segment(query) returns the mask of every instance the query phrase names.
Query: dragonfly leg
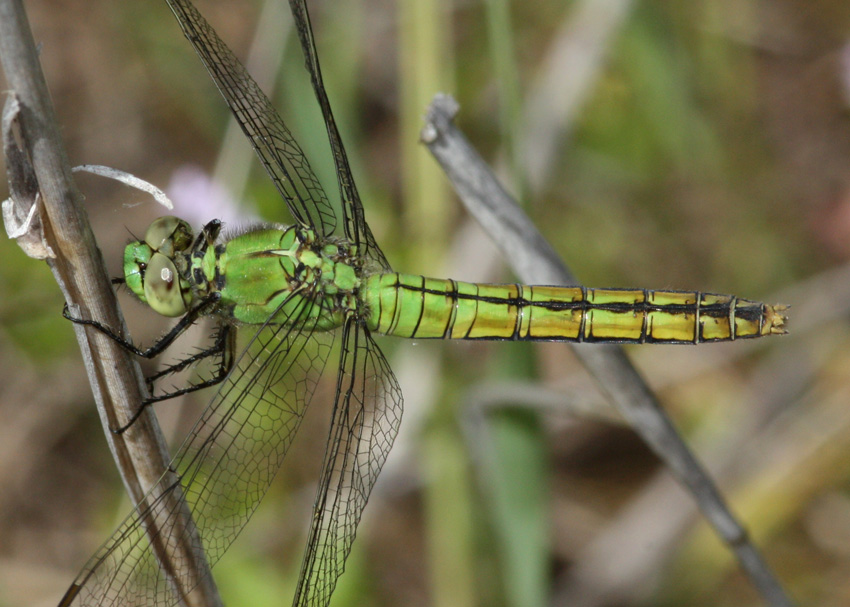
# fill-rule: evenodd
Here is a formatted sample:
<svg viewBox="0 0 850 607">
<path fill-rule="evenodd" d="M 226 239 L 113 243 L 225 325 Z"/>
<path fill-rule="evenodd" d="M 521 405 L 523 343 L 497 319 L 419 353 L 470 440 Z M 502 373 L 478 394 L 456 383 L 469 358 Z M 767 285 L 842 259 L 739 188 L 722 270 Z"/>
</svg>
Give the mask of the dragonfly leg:
<svg viewBox="0 0 850 607">
<path fill-rule="evenodd" d="M 218 355 L 219 359 L 215 375 L 208 379 L 191 384 L 187 387 L 147 398 L 142 401 L 141 405 L 125 424 L 117 428 L 110 428 L 112 433 L 118 435 L 122 434 L 133 425 L 147 407 L 153 404 L 197 391 L 221 383 L 225 378 L 232 368 L 235 360 L 235 330 L 233 326 L 224 324 L 220 327 L 213 346 L 175 364 L 146 379 L 146 383 L 150 392 L 153 392 L 154 382 L 164 376 L 180 371 L 193 363 L 208 357 Z"/>
<path fill-rule="evenodd" d="M 203 299 L 199 304 L 187 312 L 169 332 L 160 338 L 150 348 L 142 349 L 123 337 L 106 325 L 94 320 L 78 318 L 71 316 L 67 302 L 63 309 L 63 316 L 74 323 L 93 327 L 117 343 L 126 350 L 142 358 L 150 359 L 159 355 L 169 346 L 202 315 L 209 312 L 210 310 L 220 298 L 220 293 L 216 292 Z"/>
<path fill-rule="evenodd" d="M 71 315 L 66 301 L 63 311 L 63 316 L 74 323 L 93 327 L 114 341 L 126 350 L 142 358 L 151 359 L 159 355 L 195 322 L 200 316 L 209 312 L 220 299 L 220 294 L 216 292 L 207 297 L 183 316 L 172 329 L 149 348 L 143 349 L 123 337 L 106 325 L 94 320 L 78 318 Z M 197 360 L 219 353 L 221 357 L 215 377 L 175 392 L 145 399 L 137 410 L 126 423 L 118 428 L 109 428 L 115 434 L 122 434 L 137 420 L 148 405 L 219 383 L 226 375 L 233 363 L 233 346 L 232 329 L 220 331 L 215 344 L 208 350 L 195 355 L 146 380 L 146 384 L 151 388 L 155 379 L 171 372 L 176 372 Z M 113 283 L 124 282 L 120 279 L 115 279 Z"/>
<path fill-rule="evenodd" d="M 197 362 L 210 357 L 217 356 L 218 360 L 214 376 L 208 379 L 192 384 L 185 388 L 177 389 L 171 392 L 151 396 L 145 403 L 158 402 L 186 394 L 218 384 L 224 379 L 233 367 L 235 356 L 235 330 L 233 326 L 223 323 L 217 330 L 215 340 L 212 346 L 197 353 L 146 378 L 149 390 L 153 394 L 154 382 L 164 377 L 178 372 Z"/>
</svg>

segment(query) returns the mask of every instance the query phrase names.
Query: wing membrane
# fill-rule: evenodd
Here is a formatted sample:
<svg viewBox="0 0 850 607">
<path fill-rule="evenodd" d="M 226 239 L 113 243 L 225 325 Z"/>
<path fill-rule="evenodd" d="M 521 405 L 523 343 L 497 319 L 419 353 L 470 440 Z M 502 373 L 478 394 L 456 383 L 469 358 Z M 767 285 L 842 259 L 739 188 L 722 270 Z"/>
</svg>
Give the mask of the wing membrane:
<svg viewBox="0 0 850 607">
<path fill-rule="evenodd" d="M 400 423 L 402 411 L 402 394 L 388 363 L 377 345 L 365 329 L 353 321 L 349 321 L 344 329 L 333 418 L 313 515 L 313 520 L 293 606 L 327 606 L 349 554 L 363 510 L 380 471 L 390 451 Z"/>
<path fill-rule="evenodd" d="M 206 20 L 188 0 L 167 0 L 183 31 L 199 55 L 219 90 L 289 208 L 296 221 L 303 226 L 313 228 L 321 235 L 330 236 L 336 227 L 336 217 L 326 195 L 300 147 L 267 97 Z"/>
<path fill-rule="evenodd" d="M 378 246 L 365 219 L 363 207 L 352 174 L 345 149 L 342 142 L 323 83 L 320 66 L 308 12 L 304 0 L 289 0 L 304 55 L 307 69 L 310 74 L 315 94 L 322 111 L 335 164 L 345 223 L 344 228 L 346 237 L 358 246 L 359 253 L 375 260 L 386 270 L 391 269 L 383 253 Z"/>
<path fill-rule="evenodd" d="M 186 597 L 197 583 L 186 557 L 180 558 L 181 548 L 205 556 L 210 567 L 222 556 L 252 515 L 284 459 L 318 383 L 337 333 L 313 332 L 314 326 L 304 321 L 310 304 L 307 300 L 294 314 L 293 328 L 266 324 L 253 338 L 171 463 L 170 469 L 148 493 L 145 499 L 87 564 L 75 582 L 76 598 L 64 604 L 90 606 L 174 605 L 178 597 Z M 166 546 L 177 571 L 161 572 L 152 541 Z M 181 527 L 178 509 L 189 507 L 195 527 Z M 157 520 L 159 533 L 151 535 L 144 526 L 148 520 Z"/>
</svg>

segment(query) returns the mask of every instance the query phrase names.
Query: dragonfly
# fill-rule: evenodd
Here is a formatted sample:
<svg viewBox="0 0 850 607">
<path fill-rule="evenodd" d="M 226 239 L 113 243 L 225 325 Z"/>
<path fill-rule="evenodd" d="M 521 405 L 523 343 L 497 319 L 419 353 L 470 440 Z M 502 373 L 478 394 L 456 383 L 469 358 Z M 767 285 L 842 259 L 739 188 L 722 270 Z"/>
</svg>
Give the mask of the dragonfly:
<svg viewBox="0 0 850 607">
<path fill-rule="evenodd" d="M 695 344 L 784 334 L 785 309 L 729 295 L 663 290 L 477 284 L 394 272 L 370 231 L 325 89 L 305 0 L 289 1 L 314 92 L 322 113 L 335 165 L 341 204 L 335 209 L 295 139 L 271 103 L 224 42 L 189 0 L 166 0 L 280 194 L 293 219 L 291 226 L 263 224 L 224 238 L 220 221 L 212 220 L 195 235 L 188 223 L 171 215 L 154 220 L 143 238 L 125 248 L 123 283 L 158 314 L 181 320 L 151 348 L 142 350 L 97 321 L 71 318 L 100 330 L 140 356 L 156 356 L 200 317 L 212 317 L 220 326 L 213 346 L 166 370 L 177 371 L 210 355 L 219 360 L 216 376 L 159 398 L 151 397 L 119 431 L 127 428 L 151 402 L 217 384 L 216 394 L 175 455 L 166 474 L 87 563 L 58 605 L 170 605 L 187 601 L 198 582 L 186 560 L 197 557 L 214 566 L 244 528 L 282 464 L 322 378 L 335 378 L 329 434 L 293 606 L 327 606 L 346 562 L 367 500 L 396 437 L 402 414 L 403 393 L 373 334 L 420 339 L 440 339 Z M 155 517 L 172 521 L 166 538 L 151 532 L 147 523 Z M 171 567 L 160 568 L 161 550 L 172 550 Z M 183 509 L 191 514 L 191 525 L 176 521 Z M 237 335 L 246 335 L 244 348 L 237 349 Z"/>
</svg>

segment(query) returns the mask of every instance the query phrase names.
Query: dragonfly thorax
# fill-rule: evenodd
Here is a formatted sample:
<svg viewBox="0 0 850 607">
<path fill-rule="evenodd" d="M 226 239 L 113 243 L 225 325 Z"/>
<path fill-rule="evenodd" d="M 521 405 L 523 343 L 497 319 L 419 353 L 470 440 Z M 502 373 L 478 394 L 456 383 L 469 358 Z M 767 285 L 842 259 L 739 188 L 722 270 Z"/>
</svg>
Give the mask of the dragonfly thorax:
<svg viewBox="0 0 850 607">
<path fill-rule="evenodd" d="M 131 243 L 125 249 L 125 281 L 138 298 L 160 314 L 173 317 L 180 316 L 214 292 L 220 295 L 217 305 L 208 312 L 240 323 L 261 324 L 268 321 L 283 323 L 313 321 L 319 329 L 326 330 L 340 326 L 346 317 L 357 310 L 357 292 L 360 286 L 360 272 L 353 246 L 344 241 L 318 237 L 312 230 L 294 226 L 261 225 L 218 243 L 221 222 L 211 222 L 195 237 L 186 221 L 170 216 L 156 219 L 148 229 L 144 240 Z"/>
</svg>

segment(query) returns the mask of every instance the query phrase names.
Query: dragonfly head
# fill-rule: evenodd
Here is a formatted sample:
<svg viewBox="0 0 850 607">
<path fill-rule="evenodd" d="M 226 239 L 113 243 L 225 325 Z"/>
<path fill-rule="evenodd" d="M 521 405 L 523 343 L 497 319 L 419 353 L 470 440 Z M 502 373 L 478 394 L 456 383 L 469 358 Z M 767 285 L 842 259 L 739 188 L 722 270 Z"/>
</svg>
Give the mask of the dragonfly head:
<svg viewBox="0 0 850 607">
<path fill-rule="evenodd" d="M 125 247 L 124 260 L 125 282 L 135 295 L 159 314 L 169 317 L 176 317 L 185 314 L 192 299 L 190 285 L 180 277 L 175 264 L 175 257 L 190 248 L 193 241 L 193 233 L 187 221 L 171 216 L 157 218 L 149 227 L 143 241 L 132 242 Z"/>
</svg>

